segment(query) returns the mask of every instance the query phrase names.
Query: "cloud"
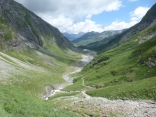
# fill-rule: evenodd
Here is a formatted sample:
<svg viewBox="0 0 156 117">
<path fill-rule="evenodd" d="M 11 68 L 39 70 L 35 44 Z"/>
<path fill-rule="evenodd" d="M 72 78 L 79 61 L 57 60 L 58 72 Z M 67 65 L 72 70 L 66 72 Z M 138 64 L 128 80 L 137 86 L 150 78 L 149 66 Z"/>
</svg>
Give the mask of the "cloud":
<svg viewBox="0 0 156 117">
<path fill-rule="evenodd" d="M 136 21 L 132 21 L 128 23 L 127 23 L 123 21 L 115 21 L 111 23 L 111 25 L 105 27 L 104 30 L 119 30 L 128 28 L 136 24 L 138 22 Z"/>
<path fill-rule="evenodd" d="M 100 24 L 96 24 L 96 22 L 90 20 L 93 15 L 96 15 L 101 13 L 104 12 L 114 11 L 119 10 L 119 9 L 122 5 L 121 0 L 78 0 L 80 1 L 74 0 L 14 0 L 22 4 L 30 10 L 34 12 L 38 15 L 43 19 L 48 22 L 52 25 L 58 28 L 62 32 L 79 33 L 77 32 L 83 31 L 85 32 L 93 30 L 96 31 L 102 31 L 102 27 Z M 85 19 L 83 22 L 80 20 Z"/>
<path fill-rule="evenodd" d="M 111 25 L 105 27 L 104 30 L 119 30 L 131 27 L 132 26 L 139 22 L 142 18 L 147 12 L 149 9 L 148 7 L 138 7 L 132 12 L 130 12 L 130 22 L 119 21 L 115 21 L 111 23 Z"/>
<path fill-rule="evenodd" d="M 111 11 L 118 10 L 121 6 L 121 0 L 78 0 L 80 1 L 74 0 L 15 0 L 18 2 L 24 4 L 24 6 L 25 6 L 32 11 L 38 14 L 50 14 L 54 16 L 59 17 L 59 15 L 63 15 L 67 17 L 73 18 L 75 22 L 77 19 L 81 19 L 83 17 L 95 15 L 103 12 L 104 11 Z"/>
<path fill-rule="evenodd" d="M 73 19 L 68 17 L 69 18 L 67 18 L 63 16 L 62 16 L 55 18 L 51 18 L 53 17 L 48 15 L 44 15 L 43 18 L 44 19 L 51 24 L 59 29 L 60 29 L 61 32 L 76 33 L 74 34 L 81 32 L 88 32 L 92 31 L 101 32 L 103 31 L 103 29 L 102 25 L 98 24 L 95 22 L 89 19 L 85 19 L 85 21 L 83 21 L 75 23 Z"/>
<path fill-rule="evenodd" d="M 146 14 L 149 9 L 148 7 L 140 7 L 136 8 L 133 12 L 130 13 L 131 19 L 131 21 L 138 21 Z"/>
<path fill-rule="evenodd" d="M 140 20 L 145 14 L 149 8 L 145 7 L 140 7 L 136 8 L 133 12 L 130 13 L 130 22 L 119 21 L 115 21 L 110 24 L 109 26 L 105 26 L 105 27 L 100 24 L 98 24 L 94 21 L 90 20 L 93 15 L 97 15 L 103 12 L 107 12 L 119 10 L 120 7 L 122 7 L 122 3 L 121 0 L 78 0 L 80 1 L 74 0 L 14 0 L 22 4 L 29 9 L 34 12 L 47 22 L 56 27 L 62 32 L 75 33 L 93 31 L 101 32 L 105 30 L 118 30 L 131 27 L 132 26 L 140 21 Z M 129 0 L 132 1 L 136 1 L 134 0 Z M 84 19 L 83 21 L 81 20 Z"/>
</svg>

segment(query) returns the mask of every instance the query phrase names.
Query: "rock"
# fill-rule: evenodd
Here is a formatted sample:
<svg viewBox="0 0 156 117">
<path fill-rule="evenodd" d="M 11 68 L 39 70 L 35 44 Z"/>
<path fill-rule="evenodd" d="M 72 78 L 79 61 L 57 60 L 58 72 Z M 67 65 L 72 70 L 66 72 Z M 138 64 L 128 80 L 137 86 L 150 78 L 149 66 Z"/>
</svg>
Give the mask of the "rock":
<svg viewBox="0 0 156 117">
<path fill-rule="evenodd" d="M 150 61 L 153 59 L 150 57 L 147 59 Z"/>
<path fill-rule="evenodd" d="M 152 65 L 150 66 L 156 66 L 156 64 L 153 62 L 149 63 Z"/>
<path fill-rule="evenodd" d="M 129 77 L 125 79 L 128 81 L 126 82 L 133 82 L 133 78 Z"/>
<path fill-rule="evenodd" d="M 156 54 L 156 50 L 153 50 L 153 53 Z"/>
<path fill-rule="evenodd" d="M 110 73 L 114 76 L 118 75 L 117 74 L 117 72 L 115 71 L 110 71 Z"/>
</svg>

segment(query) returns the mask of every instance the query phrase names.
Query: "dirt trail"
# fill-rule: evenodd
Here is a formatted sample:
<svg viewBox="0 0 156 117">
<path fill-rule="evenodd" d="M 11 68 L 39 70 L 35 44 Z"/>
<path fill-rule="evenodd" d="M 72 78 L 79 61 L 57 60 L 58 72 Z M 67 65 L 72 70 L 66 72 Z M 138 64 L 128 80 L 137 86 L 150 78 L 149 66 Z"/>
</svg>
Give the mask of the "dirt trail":
<svg viewBox="0 0 156 117">
<path fill-rule="evenodd" d="M 85 54 L 83 54 L 81 60 L 78 61 L 75 68 L 75 71 L 71 71 L 64 74 L 63 73 L 63 77 L 62 75 L 63 79 L 68 83 L 63 84 L 59 87 L 57 89 L 53 89 L 53 87 L 50 92 L 49 90 L 49 93 L 43 96 L 45 97 L 42 97 L 46 100 L 50 99 L 48 98 L 54 95 L 59 92 L 64 92 L 62 91 L 61 91 L 64 87 L 69 85 L 73 84 L 73 79 L 70 75 L 81 71 L 96 55 L 96 52 L 85 49 L 83 51 L 87 53 Z"/>
<path fill-rule="evenodd" d="M 72 84 L 73 82 L 72 76 L 71 78 L 70 75 L 76 73 L 77 73 L 81 71 L 96 55 L 96 52 L 92 51 L 91 51 L 84 49 L 84 51 L 87 51 L 87 54 L 83 54 L 81 60 L 77 62 L 76 70 L 74 71 L 73 71 L 66 73 L 62 76 L 68 83 Z"/>
<path fill-rule="evenodd" d="M 110 117 L 108 116 L 115 117 L 156 117 L 156 103 L 152 101 L 148 100 L 137 101 L 127 100 L 110 100 L 105 98 L 99 97 L 92 97 L 88 95 L 87 95 L 85 91 L 80 91 L 81 93 L 75 96 L 71 96 L 66 97 L 58 98 L 58 100 L 68 100 L 74 102 L 70 104 L 70 106 L 68 105 L 70 111 L 73 111 L 81 114 L 86 117 L 88 117 L 93 116 L 93 117 L 98 115 L 100 117 Z M 73 72 L 66 74 L 66 77 L 68 77 L 68 79 L 71 79 L 69 75 L 73 73 L 80 72 L 85 65 L 92 60 L 96 53 L 89 51 L 87 55 L 83 55 L 81 60 L 78 64 L 77 70 Z M 90 89 L 93 87 L 87 86 L 85 84 L 84 78 L 82 75 L 82 85 L 88 89 Z M 70 80 L 66 80 L 69 82 L 70 82 Z"/>
</svg>

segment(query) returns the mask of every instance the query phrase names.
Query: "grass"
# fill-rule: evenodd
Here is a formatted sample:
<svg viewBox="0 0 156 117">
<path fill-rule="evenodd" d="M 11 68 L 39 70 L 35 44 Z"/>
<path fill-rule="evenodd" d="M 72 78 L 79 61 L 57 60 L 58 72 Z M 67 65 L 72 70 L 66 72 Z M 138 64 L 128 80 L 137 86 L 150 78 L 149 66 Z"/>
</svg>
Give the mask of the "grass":
<svg viewBox="0 0 156 117">
<path fill-rule="evenodd" d="M 52 99 L 62 97 L 74 96 L 80 93 L 78 92 L 62 92 L 64 93 L 60 93 L 56 94 L 49 99 Z"/>
<path fill-rule="evenodd" d="M 95 90 L 87 91 L 87 95 L 88 94 L 92 96 L 98 96 L 107 98 L 112 99 L 130 99 L 134 100 L 143 99 L 145 100 L 150 99 L 156 101 L 156 84 L 155 86 L 156 81 L 156 77 L 152 77 L 152 78 L 145 79 L 138 81 L 130 83 L 126 83 L 118 85 L 115 85 L 107 87 L 100 89 Z"/>
<path fill-rule="evenodd" d="M 5 39 L 12 39 L 12 31 L 8 31 L 4 36 Z"/>
<path fill-rule="evenodd" d="M 147 99 L 156 100 L 154 90 L 155 92 L 155 86 L 156 67 L 151 65 L 151 61 L 155 60 L 156 58 L 156 54 L 155 52 L 156 48 L 155 43 L 156 45 L 156 36 L 148 40 L 147 39 L 151 34 L 155 32 L 156 28 L 156 24 L 150 27 L 133 36 L 129 39 L 119 46 L 103 53 L 94 58 L 82 71 L 76 76 L 83 75 L 85 81 L 85 85 L 93 87 L 98 86 L 102 86 L 101 89 L 96 89 L 92 91 L 88 91 L 88 95 L 89 94 L 93 96 L 99 96 L 106 97 L 112 99 L 124 98 L 129 99 Z M 74 84 L 66 88 L 68 89 L 65 90 L 79 90 L 83 89 L 82 85 L 82 81 L 79 77 Z M 116 90 L 121 89 L 118 91 Z"/>
<path fill-rule="evenodd" d="M 74 64 L 76 61 L 80 56 L 81 55 L 74 52 L 66 50 L 68 52 L 66 53 L 59 52 L 59 55 L 58 53 L 54 56 L 45 54 L 36 50 L 32 50 L 31 48 L 27 48 L 27 51 L 18 51 L 10 50 L 3 52 L 1 52 L 5 55 L 0 54 L 0 55 L 3 59 L 0 59 L 0 63 L 4 58 L 5 59 L 4 63 L 11 65 L 13 69 L 13 71 L 7 72 L 8 78 L 4 80 L 1 76 L 0 85 L 1 83 L 0 90 L 1 99 L 0 102 L 0 108 L 1 116 L 4 117 L 12 117 L 17 116 L 15 117 L 22 116 L 23 117 L 28 116 L 32 117 L 37 116 L 41 117 L 43 116 L 58 117 L 63 116 L 67 117 L 69 116 L 73 117 L 78 115 L 76 115 L 67 111 L 63 109 L 58 109 L 60 108 L 56 105 L 57 106 L 52 106 L 54 102 L 48 102 L 41 100 L 41 99 L 46 92 L 45 87 L 50 86 L 57 88 L 61 84 L 65 83 L 64 79 L 62 78 L 62 74 L 65 73 L 70 64 Z M 5 74 L 1 73 L 0 74 L 4 75 Z M 62 50 L 58 50 L 56 51 L 60 51 Z M 64 58 L 67 57 L 68 55 L 68 58 Z"/>
<path fill-rule="evenodd" d="M 63 90 L 66 91 L 77 91 L 81 90 L 86 89 L 82 84 L 82 80 L 78 80 L 75 84 L 74 82 L 74 85 L 70 85 L 64 88 Z"/>
<path fill-rule="evenodd" d="M 29 52 L 23 51 L 18 53 L 15 51 L 11 50 L 4 53 L 10 56 L 15 59 L 12 59 L 6 56 L 3 56 L 1 55 L 4 59 L 10 62 L 15 67 L 20 71 L 20 73 L 16 73 L 11 75 L 9 79 L 8 77 L 8 82 L 11 82 L 11 84 L 21 87 L 26 90 L 28 90 L 33 93 L 36 92 L 34 93 L 42 92 L 42 91 L 46 86 L 50 86 L 57 87 L 61 84 L 65 82 L 63 78 L 62 80 L 62 74 L 65 73 L 70 64 L 73 64 L 78 59 L 80 55 L 73 52 L 71 53 L 75 56 L 70 56 L 69 54 L 67 59 L 61 57 L 55 56 L 50 56 L 45 54 L 38 51 L 33 50 L 29 50 Z M 13 60 L 16 59 L 17 61 Z M 22 63 L 22 67 L 21 65 Z"/>
<path fill-rule="evenodd" d="M 0 36 L 0 65 L 1 63 L 0 70 L 0 115 L 2 117 L 77 117 L 77 115 L 64 109 L 60 109 L 57 105 L 55 107 L 53 102 L 43 100 L 43 96 L 47 93 L 46 88 L 48 86 L 56 88 L 61 85 L 67 82 L 62 78 L 62 74 L 66 72 L 68 67 L 75 64 L 75 62 L 79 59 L 81 55 L 70 50 L 66 48 L 60 48 L 55 43 L 52 36 L 48 35 L 49 40 L 46 40 L 45 47 L 43 47 L 52 53 L 47 54 L 38 50 L 35 50 L 28 47 L 24 46 L 24 43 L 20 42 L 20 46 L 16 47 L 12 47 L 12 45 L 18 38 L 19 40 L 18 34 L 6 18 L 0 13 L 1 18 L 0 19 L 0 28 L 1 32 L 5 32 Z M 31 20 L 27 14 L 26 19 L 27 25 L 26 23 L 22 24 L 17 23 L 17 26 L 26 26 L 31 25 L 30 20 Z M 37 29 L 31 30 L 36 34 Z M 10 11 L 5 11 L 8 12 Z"/>
<path fill-rule="evenodd" d="M 33 117 L 37 116 L 38 117 L 46 117 L 44 116 L 51 117 L 62 117 L 60 116 L 67 117 L 76 117 L 79 115 L 75 115 L 75 114 L 58 108 L 54 106 L 52 106 L 52 104 L 46 101 L 43 101 L 33 97 L 28 93 L 21 89 L 14 86 L 7 85 L 1 85 L 0 88 L 1 91 L 0 92 L 1 98 L 0 103 L 0 107 L 1 117 Z"/>
</svg>

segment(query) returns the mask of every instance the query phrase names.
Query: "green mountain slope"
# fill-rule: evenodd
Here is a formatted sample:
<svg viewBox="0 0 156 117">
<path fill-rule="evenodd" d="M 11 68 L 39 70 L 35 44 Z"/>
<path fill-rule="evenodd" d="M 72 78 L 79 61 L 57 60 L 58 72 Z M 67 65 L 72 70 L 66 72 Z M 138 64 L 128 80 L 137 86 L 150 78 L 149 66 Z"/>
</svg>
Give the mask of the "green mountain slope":
<svg viewBox="0 0 156 117">
<path fill-rule="evenodd" d="M 146 29 L 132 36 L 132 37 L 125 41 L 119 46 L 103 53 L 99 55 L 85 67 L 81 73 L 76 76 L 80 76 L 75 80 L 75 84 L 72 86 L 66 88 L 66 90 L 79 90 L 84 88 L 86 88 L 82 86 L 82 77 L 84 80 L 85 85 L 94 88 L 94 90 L 87 91 L 87 93 L 93 96 L 97 96 L 106 97 L 112 99 L 149 99 L 156 100 L 156 92 L 155 94 L 156 87 L 155 83 L 156 79 L 156 38 L 155 34 L 156 30 L 156 24 L 153 24 L 153 25 Z"/>
<path fill-rule="evenodd" d="M 112 38 L 112 36 L 120 33 L 123 31 L 119 31 L 118 30 L 114 31 L 105 31 L 101 33 L 93 32 L 94 31 L 90 32 L 89 32 L 76 39 L 72 41 L 74 43 L 81 48 L 88 48 L 89 49 L 87 46 L 90 44 L 101 41 L 102 40 L 107 42 L 107 40 L 108 42 L 111 36 Z"/>
<path fill-rule="evenodd" d="M 38 47 L 42 48 L 41 50 L 45 47 L 50 44 L 52 47 L 54 43 L 54 47 L 55 45 L 55 44 L 61 48 L 68 48 L 73 50 L 77 49 L 72 45 L 74 44 L 70 43 L 68 39 L 62 34 L 60 32 L 58 29 L 52 26 L 43 20 L 32 12 L 26 9 L 26 8 L 12 0 L 1 0 L 0 3 L 0 13 L 2 17 L 5 17 L 5 21 L 6 20 L 11 24 L 7 24 L 12 26 L 20 36 L 20 37 L 25 44 L 28 45 L 33 48 L 38 48 Z M 50 41 L 47 41 L 48 40 Z"/>
<path fill-rule="evenodd" d="M 103 52 L 119 45 L 128 39 L 135 34 L 136 34 L 141 31 L 145 29 L 149 26 L 153 24 L 155 22 L 156 18 L 156 4 L 154 4 L 151 8 L 146 14 L 143 18 L 139 23 L 124 31 L 120 34 L 119 35 L 112 38 L 107 42 L 103 41 L 101 41 L 97 43 L 96 42 L 86 46 L 86 48 L 97 51 L 98 53 L 102 53 Z M 84 46 L 83 48 L 85 48 Z"/>
<path fill-rule="evenodd" d="M 78 50 L 67 40 L 59 31 L 59 30 L 45 22 L 40 18 L 30 11 L 25 8 L 21 5 L 17 3 L 12 0 L 0 0 L 0 98 L 0 117 L 31 117 L 38 116 L 42 117 L 46 116 L 53 117 L 55 116 L 60 117 L 68 117 L 79 116 L 72 113 L 54 106 L 49 102 L 45 100 L 45 96 L 50 94 L 52 89 L 58 88 L 61 85 L 66 85 L 67 82 L 62 78 L 62 74 L 66 72 L 67 68 L 72 64 L 74 68 L 76 60 L 77 61 L 81 55 L 73 51 Z"/>
</svg>

